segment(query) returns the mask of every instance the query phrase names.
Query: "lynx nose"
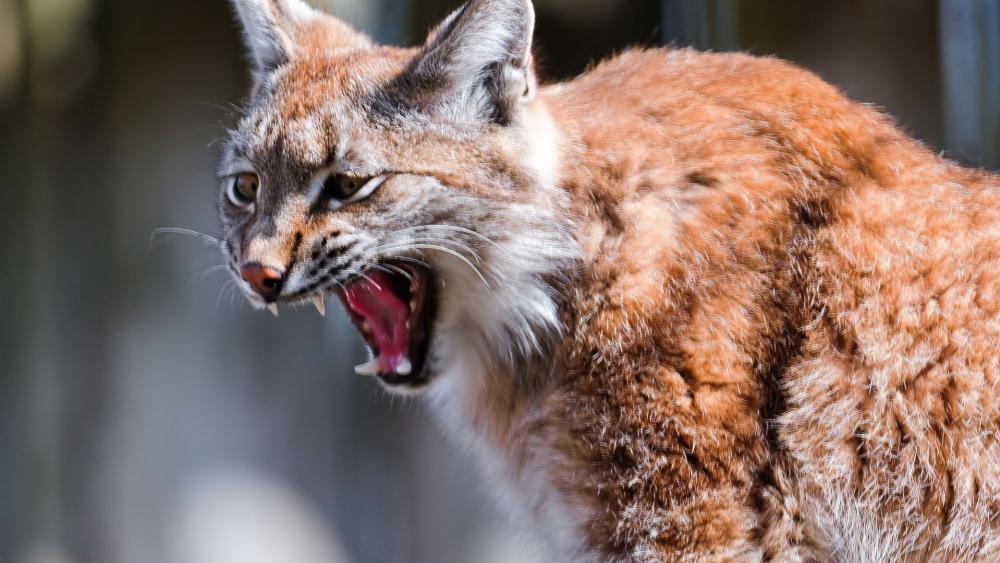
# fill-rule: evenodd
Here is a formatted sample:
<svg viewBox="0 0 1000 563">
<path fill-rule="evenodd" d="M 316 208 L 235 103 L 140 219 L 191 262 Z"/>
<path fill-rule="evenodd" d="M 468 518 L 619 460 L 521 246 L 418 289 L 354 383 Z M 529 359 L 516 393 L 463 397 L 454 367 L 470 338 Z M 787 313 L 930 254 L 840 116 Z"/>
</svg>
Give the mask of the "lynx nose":
<svg viewBox="0 0 1000 563">
<path fill-rule="evenodd" d="M 252 289 L 260 295 L 266 302 L 270 303 L 276 300 L 280 292 L 281 286 L 283 279 L 283 273 L 275 269 L 264 266 L 259 263 L 250 263 L 242 266 L 240 272 L 243 279 L 248 282 Z"/>
</svg>

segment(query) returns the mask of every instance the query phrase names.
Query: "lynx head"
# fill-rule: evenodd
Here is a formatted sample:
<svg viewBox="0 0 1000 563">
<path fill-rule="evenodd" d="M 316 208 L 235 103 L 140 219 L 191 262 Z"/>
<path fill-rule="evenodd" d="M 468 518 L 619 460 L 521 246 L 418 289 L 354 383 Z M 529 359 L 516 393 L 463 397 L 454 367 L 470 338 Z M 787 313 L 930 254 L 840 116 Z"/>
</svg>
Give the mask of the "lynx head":
<svg viewBox="0 0 1000 563">
<path fill-rule="evenodd" d="M 473 0 L 447 18 L 418 50 L 380 46 L 344 23 L 297 0 L 234 0 L 250 55 L 255 83 L 243 117 L 229 136 L 221 166 L 220 210 L 225 233 L 223 250 L 247 299 L 257 308 L 312 301 L 322 310 L 325 296 L 337 294 L 369 346 L 373 359 L 356 370 L 377 376 L 388 387 L 402 391 L 421 389 L 445 369 L 450 357 L 473 349 L 485 361 L 516 361 L 540 352 L 559 328 L 555 282 L 566 273 L 576 253 L 563 212 L 564 196 L 556 186 L 558 134 L 537 95 L 531 52 L 533 12 L 530 0 Z"/>
</svg>

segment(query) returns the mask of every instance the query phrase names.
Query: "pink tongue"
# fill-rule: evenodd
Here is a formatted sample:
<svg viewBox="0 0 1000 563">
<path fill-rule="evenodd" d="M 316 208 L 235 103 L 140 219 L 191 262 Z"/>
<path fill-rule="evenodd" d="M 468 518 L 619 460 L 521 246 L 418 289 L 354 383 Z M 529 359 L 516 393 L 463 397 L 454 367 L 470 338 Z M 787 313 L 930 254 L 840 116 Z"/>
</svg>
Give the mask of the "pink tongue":
<svg viewBox="0 0 1000 563">
<path fill-rule="evenodd" d="M 378 349 L 380 361 L 385 372 L 395 373 L 401 362 L 407 359 L 409 336 L 409 330 L 406 325 L 410 313 L 408 304 L 403 302 L 393 290 L 390 280 L 384 272 L 368 272 L 368 280 L 362 280 L 353 284 L 345 290 L 345 297 L 350 307 L 367 321 Z"/>
</svg>

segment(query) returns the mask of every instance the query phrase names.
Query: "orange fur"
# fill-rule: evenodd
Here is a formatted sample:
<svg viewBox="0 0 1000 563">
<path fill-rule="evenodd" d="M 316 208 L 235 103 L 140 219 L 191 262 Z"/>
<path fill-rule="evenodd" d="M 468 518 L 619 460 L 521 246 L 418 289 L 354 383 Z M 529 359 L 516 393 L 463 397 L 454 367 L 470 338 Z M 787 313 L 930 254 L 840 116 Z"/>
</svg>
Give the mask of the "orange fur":
<svg viewBox="0 0 1000 563">
<path fill-rule="evenodd" d="M 558 89 L 550 105 L 578 152 L 561 184 L 573 191 L 580 214 L 602 238 L 592 248 L 587 279 L 571 309 L 576 320 L 567 385 L 578 406 L 568 417 L 579 452 L 600 469 L 580 494 L 598 496 L 612 517 L 592 525 L 594 538 L 616 538 L 606 555 L 624 554 L 644 544 L 654 558 L 739 553 L 766 558 L 871 560 L 882 547 L 888 559 L 981 559 L 997 552 L 994 515 L 1000 502 L 994 482 L 998 472 L 996 388 L 998 374 L 1000 239 L 996 177 L 949 163 L 899 132 L 883 115 L 849 101 L 814 76 L 778 61 L 745 56 L 653 51 L 629 53 Z"/>
<path fill-rule="evenodd" d="M 343 53 L 313 45 L 282 69 L 241 125 L 254 163 L 282 154 L 272 178 L 291 178 L 287 163 L 315 170 L 327 155 L 303 147 L 329 145 L 347 130 L 361 151 L 348 154 L 477 200 L 481 212 L 469 226 L 483 233 L 496 222 L 502 245 L 546 225 L 506 214 L 506 204 L 543 211 L 566 231 L 572 260 L 550 275 L 561 327 L 535 351 L 504 361 L 474 350 L 430 390 L 447 427 L 483 460 L 489 475 L 510 487 L 516 511 L 545 530 L 565 558 L 625 561 L 733 560 L 968 561 L 1000 558 L 1000 460 L 997 443 L 1000 318 L 1000 183 L 995 176 L 946 161 L 899 131 L 886 116 L 854 102 L 808 72 L 774 59 L 678 50 L 628 51 L 570 82 L 547 86 L 523 100 L 510 124 L 466 127 L 375 121 L 350 103 L 364 92 L 389 90 L 420 51 L 373 47 Z M 277 241 L 276 261 L 288 262 L 293 232 L 306 237 L 299 253 L 306 259 L 312 238 L 361 227 L 380 207 L 411 193 L 401 178 L 365 205 L 306 220 L 301 207 L 262 200 L 263 213 L 283 209 L 288 227 L 254 232 Z M 539 122 L 554 123 L 557 162 L 550 185 L 530 161 Z M 486 265 L 500 257 L 481 247 Z"/>
</svg>

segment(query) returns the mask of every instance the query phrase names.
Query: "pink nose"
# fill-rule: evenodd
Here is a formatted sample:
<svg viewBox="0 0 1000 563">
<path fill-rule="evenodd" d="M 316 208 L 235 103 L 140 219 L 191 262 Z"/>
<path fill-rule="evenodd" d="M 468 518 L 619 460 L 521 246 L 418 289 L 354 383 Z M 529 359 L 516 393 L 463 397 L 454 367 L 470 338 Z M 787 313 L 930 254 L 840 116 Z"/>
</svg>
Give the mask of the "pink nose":
<svg viewBox="0 0 1000 563">
<path fill-rule="evenodd" d="M 282 272 L 262 265 L 258 263 L 250 263 L 242 266 L 240 272 L 243 279 L 248 282 L 252 289 L 268 302 L 273 302 L 279 295 L 283 278 Z"/>
</svg>

